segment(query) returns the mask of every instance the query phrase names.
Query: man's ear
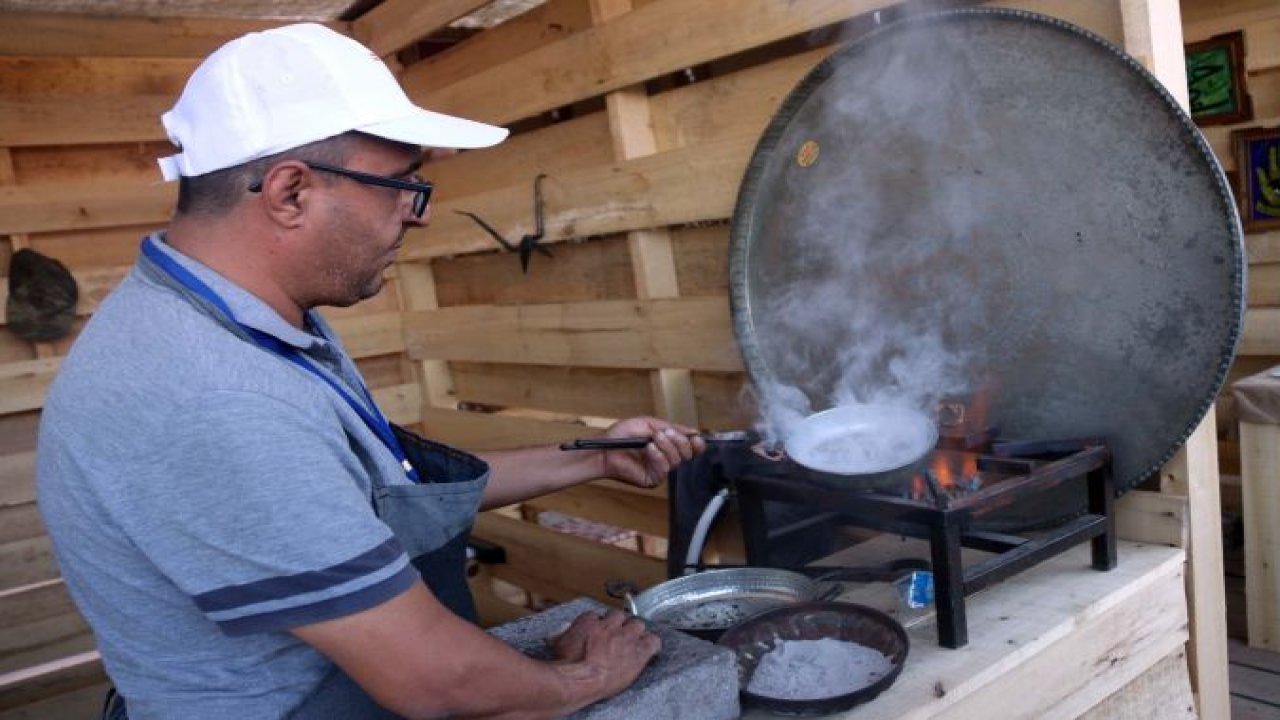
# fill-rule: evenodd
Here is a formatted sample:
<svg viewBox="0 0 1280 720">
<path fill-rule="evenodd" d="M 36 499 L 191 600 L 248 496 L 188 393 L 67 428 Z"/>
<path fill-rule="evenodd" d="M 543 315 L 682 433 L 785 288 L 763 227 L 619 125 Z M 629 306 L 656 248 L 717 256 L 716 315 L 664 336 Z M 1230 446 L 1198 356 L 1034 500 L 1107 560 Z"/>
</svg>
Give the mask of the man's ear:
<svg viewBox="0 0 1280 720">
<path fill-rule="evenodd" d="M 261 188 L 264 212 L 278 225 L 292 229 L 302 225 L 311 199 L 311 191 L 314 187 L 314 176 L 301 161 L 285 161 L 271 167 L 263 177 Z"/>
</svg>

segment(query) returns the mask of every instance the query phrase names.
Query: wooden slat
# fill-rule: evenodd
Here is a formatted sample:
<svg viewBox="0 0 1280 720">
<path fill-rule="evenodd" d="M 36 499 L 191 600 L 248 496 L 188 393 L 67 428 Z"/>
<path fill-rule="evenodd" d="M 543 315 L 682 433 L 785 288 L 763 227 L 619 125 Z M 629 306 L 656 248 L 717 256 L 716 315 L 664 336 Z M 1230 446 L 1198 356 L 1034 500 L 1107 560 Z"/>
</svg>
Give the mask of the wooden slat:
<svg viewBox="0 0 1280 720">
<path fill-rule="evenodd" d="M 675 255 L 680 293 L 683 297 L 699 296 L 716 296 L 727 297 L 729 293 L 728 261 L 729 226 L 726 222 L 698 227 L 679 228 L 671 232 L 677 248 Z"/>
<path fill-rule="evenodd" d="M 50 541 L 46 535 L 0 545 L 0 590 L 8 589 L 55 578 L 59 576 Z"/>
<path fill-rule="evenodd" d="M 1280 355 L 1280 308 L 1258 308 L 1246 310 L 1244 326 L 1238 352 L 1242 355 Z"/>
<path fill-rule="evenodd" d="M 476 413 L 437 408 L 423 407 L 421 420 L 425 427 L 427 436 L 435 440 L 469 450 L 476 451 L 546 445 L 598 433 L 578 424 L 541 421 L 495 414 Z"/>
<path fill-rule="evenodd" d="M 696 396 L 701 427 L 716 430 L 736 430 L 749 429 L 757 415 L 754 402 L 748 388 L 749 381 L 744 373 L 729 373 L 695 372 L 693 376 L 694 391 Z"/>
<path fill-rule="evenodd" d="M 42 535 L 45 531 L 38 507 L 34 501 L 14 505 L 0 504 L 0 545 L 20 540 L 33 538 Z"/>
<path fill-rule="evenodd" d="M 587 484 L 539 497 L 527 504 L 543 510 L 551 510 L 617 527 L 630 529 L 654 536 L 664 537 L 668 534 L 667 519 L 667 503 L 664 499 L 632 493 L 619 492 L 601 484 Z"/>
<path fill-rule="evenodd" d="M 627 368 L 677 367 L 706 370 L 735 371 L 743 369 L 730 326 L 727 302 L 719 297 L 641 301 L 620 301 L 516 307 L 460 307 L 410 313 L 405 316 L 406 345 L 411 357 L 482 362 L 496 357 L 524 364 Z"/>
<path fill-rule="evenodd" d="M 404 340 L 400 312 L 383 312 L 374 314 L 334 317 L 331 325 L 352 357 L 357 358 L 402 352 L 404 348 Z"/>
<path fill-rule="evenodd" d="M 413 425 L 421 421 L 421 394 L 419 386 L 415 383 L 407 383 L 401 385 L 378 388 L 371 391 L 376 403 L 390 421 L 402 425 Z"/>
<path fill-rule="evenodd" d="M 380 56 L 387 56 L 467 15 L 474 10 L 487 4 L 493 0 L 434 0 L 428 4 L 417 0 L 387 0 L 361 16 L 352 23 L 352 34 Z"/>
<path fill-rule="evenodd" d="M 405 76 L 402 82 L 412 94 L 427 99 L 432 107 L 500 125 L 639 83 L 649 79 L 863 14 L 892 4 L 891 0 L 811 0 L 802 12 L 774 0 L 738 0 L 734 2 L 689 3 L 682 0 L 667 0 L 653 3 L 623 15 L 606 24 L 567 37 L 554 44 L 528 52 L 514 60 L 480 72 L 446 87 L 424 88 L 417 77 Z"/>
<path fill-rule="evenodd" d="M 645 589 L 665 579 L 665 564 L 660 560 L 600 543 L 557 532 L 490 512 L 479 515 L 473 532 L 474 536 L 502 546 L 507 552 L 507 563 L 491 566 L 492 576 L 538 592 L 534 585 L 543 588 L 557 588 L 569 595 L 558 599 L 587 596 L 618 606 L 619 601 L 606 595 L 605 584 L 611 580 L 625 580 Z"/>
<path fill-rule="evenodd" d="M 107 691 L 111 684 L 104 679 L 97 683 L 93 683 L 71 690 L 57 693 L 30 703 L 26 703 L 7 711 L 0 711 L 0 720 L 41 720 L 82 718 L 90 719 L 99 717 Z"/>
<path fill-rule="evenodd" d="M 1119 538 L 1131 541 L 1185 548 L 1187 544 L 1188 526 L 1188 510 L 1186 498 L 1151 491 L 1133 490 L 1117 500 L 1115 505 L 1117 533 Z"/>
<path fill-rule="evenodd" d="M 505 252 L 489 252 L 450 258 L 442 258 L 431 261 L 438 307 L 461 305 L 520 305 L 636 298 L 636 292 L 625 241 L 615 236 L 578 243 L 561 243 L 553 249 L 554 259 L 534 255 L 528 273 L 521 272 L 517 254 Z M 403 263 L 403 268 L 421 263 Z"/>
<path fill-rule="evenodd" d="M 1190 618 L 1189 665 L 1201 717 L 1226 717 L 1229 712 L 1228 665 L 1225 592 L 1223 581 L 1223 561 L 1215 413 L 1210 411 L 1175 456 L 1161 471 L 1162 489 L 1166 492 L 1187 498 L 1189 505 L 1187 559 L 1187 601 Z"/>
<path fill-rule="evenodd" d="M 1250 265 L 1248 272 L 1248 306 L 1253 309 L 1262 306 L 1280 306 L 1280 263 L 1267 263 L 1269 264 Z"/>
<path fill-rule="evenodd" d="M 176 184 L 162 184 L 127 186 L 104 186 L 95 183 L 71 186 L 0 187 L 0 234 L 53 231 L 133 225 L 160 225 L 169 218 L 176 200 Z"/>
<path fill-rule="evenodd" d="M 0 675 L 0 711 L 8 710 L 101 682 L 106 678 L 99 654 L 95 651 L 88 651 L 29 668 Z"/>
<path fill-rule="evenodd" d="M 55 578 L 0 591 L 0 629 L 8 628 L 74 612 L 76 608 L 61 578 Z"/>
<path fill-rule="evenodd" d="M 16 176 L 23 186 L 55 185 L 74 186 L 84 184 L 88 178 L 99 184 L 108 183 L 140 186 L 158 183 L 162 179 L 156 159 L 174 153 L 174 147 L 167 141 L 68 146 L 38 146 L 15 148 L 11 151 Z"/>
<path fill-rule="evenodd" d="M 48 358 L 0 365 L 0 415 L 37 409 L 43 406 L 45 395 L 60 365 L 60 358 Z"/>
<path fill-rule="evenodd" d="M 165 218 L 159 218 L 142 225 L 88 229 L 76 229 L 29 236 L 29 247 L 38 252 L 56 258 L 74 272 L 90 269 L 117 268 L 131 265 L 135 262 L 142 238 L 165 222 Z"/>
<path fill-rule="evenodd" d="M 455 46 L 412 65 L 405 69 L 401 78 L 406 87 L 421 94 L 430 107 L 430 95 L 433 90 L 460 82 L 481 71 L 511 60 L 592 26 L 586 0 L 550 0 L 544 4 L 497 26 L 486 30 Z"/>
<path fill-rule="evenodd" d="M 501 407 L 531 408 L 555 412 L 611 418 L 619 418 L 653 413 L 653 402 L 647 375 L 644 371 L 612 369 L 494 364 L 490 363 L 452 363 L 451 368 L 457 400 Z"/>
<path fill-rule="evenodd" d="M 141 95 L 168 96 L 175 101 L 197 64 L 197 60 L 166 58 L 41 57 L 0 57 L 0 96 L 120 96 Z"/>
<path fill-rule="evenodd" d="M 549 177 L 543 184 L 545 223 L 544 244 L 573 238 L 710 220 L 729 218 L 743 170 L 758 137 L 738 136 L 696 148 L 660 153 L 615 165 L 598 167 Z M 402 261 L 491 250 L 494 241 L 467 218 L 452 212 L 461 208 L 478 214 L 504 235 L 517 238 L 534 230 L 528 208 L 530 189 L 524 182 L 436 206 L 431 228 L 410 230 L 401 253 Z"/>
<path fill-rule="evenodd" d="M 0 674 L 59 659 L 77 653 L 95 649 L 96 644 L 94 636 L 88 625 L 78 612 L 73 610 L 59 616 L 49 617 L 26 624 L 9 627 L 0 626 Z"/>
<path fill-rule="evenodd" d="M 35 501 L 34 482 L 36 455 L 34 451 L 0 455 L 0 506 L 13 506 Z"/>
<path fill-rule="evenodd" d="M 457 198 L 493 189 L 497 178 L 505 179 L 503 183 L 521 180 L 528 196 L 523 203 L 526 212 L 531 212 L 532 204 L 531 190 L 533 178 L 539 173 L 557 176 L 564 173 L 607 164 L 612 161 L 609 145 L 607 120 L 602 113 L 593 113 L 513 136 L 496 146 L 479 151 L 456 154 L 439 160 L 431 160 L 423 172 L 436 186 L 433 203 L 444 203 Z"/>
<path fill-rule="evenodd" d="M 1280 263 L 1280 230 L 1261 233 L 1253 233 L 1245 236 L 1246 254 L 1251 267 L 1256 263 Z"/>
<path fill-rule="evenodd" d="M 1249 645 L 1280 652 L 1280 426 L 1240 422 L 1240 437 L 1243 503 L 1244 511 L 1246 593 Z"/>
<path fill-rule="evenodd" d="M 0 97 L 0 135 L 6 144 L 14 147 L 38 145 L 84 145 L 136 141 L 145 142 L 165 139 L 166 135 L 160 123 L 160 116 L 172 107 L 175 99 L 172 95 L 150 96 L 86 97 L 73 99 L 53 98 L 22 98 Z M 84 118 L 93 118 L 93 122 L 86 122 Z"/>
<path fill-rule="evenodd" d="M 739 71 L 692 84 L 653 96 L 651 100 L 654 131 L 659 149 L 667 150 L 698 145 L 731 135 L 760 135 L 782 101 L 804 75 L 831 52 L 832 47 L 822 47 L 795 56 L 787 57 Z"/>
<path fill-rule="evenodd" d="M 286 24 L 285 20 L 270 21 L 231 19 L 114 17 L 7 13 L 0 25 L 0 55 L 43 56 L 170 57 L 202 58 L 226 42 L 246 33 Z M 349 32 L 348 23 L 327 22 L 322 23 L 340 32 Z"/>
<path fill-rule="evenodd" d="M 493 590 L 493 575 L 487 566 L 480 565 L 475 568 L 474 574 L 468 572 L 468 582 L 476 607 L 477 614 L 480 625 L 486 628 L 508 623 L 531 614 L 531 610 L 515 605 L 500 597 Z"/>
</svg>

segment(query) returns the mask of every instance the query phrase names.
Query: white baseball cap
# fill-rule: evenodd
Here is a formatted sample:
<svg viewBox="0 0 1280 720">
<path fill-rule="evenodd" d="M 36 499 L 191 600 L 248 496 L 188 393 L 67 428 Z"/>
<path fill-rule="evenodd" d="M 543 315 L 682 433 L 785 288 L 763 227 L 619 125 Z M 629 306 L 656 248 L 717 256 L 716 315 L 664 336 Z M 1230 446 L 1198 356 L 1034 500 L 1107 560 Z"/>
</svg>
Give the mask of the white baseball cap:
<svg viewBox="0 0 1280 720">
<path fill-rule="evenodd" d="M 320 24 L 303 23 L 252 33 L 227 43 L 208 57 L 193 73 L 176 105 L 160 118 L 170 139 L 182 152 L 158 160 L 165 180 L 201 175 L 354 130 L 398 142 L 426 147 L 477 148 L 497 144 L 508 135 L 507 129 L 422 109 L 411 102 L 385 64 L 367 47 Z"/>
</svg>

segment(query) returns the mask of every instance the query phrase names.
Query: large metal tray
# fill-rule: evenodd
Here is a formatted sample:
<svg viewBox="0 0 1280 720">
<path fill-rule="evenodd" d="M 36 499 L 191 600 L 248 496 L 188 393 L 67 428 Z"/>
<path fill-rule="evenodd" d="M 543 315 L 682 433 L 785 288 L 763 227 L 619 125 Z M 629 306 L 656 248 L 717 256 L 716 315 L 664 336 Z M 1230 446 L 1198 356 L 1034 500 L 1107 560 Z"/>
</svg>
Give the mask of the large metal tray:
<svg viewBox="0 0 1280 720">
<path fill-rule="evenodd" d="M 1171 457 L 1211 406 L 1233 358 L 1242 325 L 1245 269 L 1240 223 L 1222 170 L 1199 132 L 1164 87 L 1134 60 L 1098 36 L 1058 20 L 1013 10 L 965 9 L 916 16 L 872 30 L 824 60 L 788 95 L 760 140 L 742 182 L 731 228 L 730 293 L 736 335 L 751 379 L 766 401 L 778 386 L 793 386 L 814 410 L 884 394 L 909 396 L 927 409 L 942 401 L 962 401 L 1009 440 L 1105 436 L 1114 451 L 1117 491 L 1130 490 Z M 1062 497 L 1048 497 L 1012 517 L 991 519 L 994 526 L 1044 525 L 1080 511 L 1084 504 Z"/>
</svg>

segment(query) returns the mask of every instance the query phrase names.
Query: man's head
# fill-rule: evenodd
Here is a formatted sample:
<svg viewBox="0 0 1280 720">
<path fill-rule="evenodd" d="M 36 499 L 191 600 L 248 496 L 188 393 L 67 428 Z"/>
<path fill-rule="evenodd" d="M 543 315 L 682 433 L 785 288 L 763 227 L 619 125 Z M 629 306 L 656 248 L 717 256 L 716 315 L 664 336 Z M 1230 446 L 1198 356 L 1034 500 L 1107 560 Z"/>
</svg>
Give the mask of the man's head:
<svg viewBox="0 0 1280 720">
<path fill-rule="evenodd" d="M 385 64 L 365 46 L 319 24 L 298 24 L 246 35 L 230 42 L 213 53 L 195 71 L 174 108 L 161 117 L 169 137 L 182 151 L 159 161 L 166 180 L 198 176 L 250 162 L 353 131 L 401 143 L 423 147 L 476 148 L 496 144 L 508 135 L 504 129 L 419 108 L 408 99 Z"/>
<path fill-rule="evenodd" d="M 427 148 L 471 148 L 492 145 L 506 137 L 505 129 L 425 110 L 409 101 L 386 66 L 364 46 L 322 26 L 305 23 L 247 35 L 218 49 L 196 70 L 175 107 L 161 120 L 180 153 L 159 161 L 166 179 L 181 178 L 178 211 L 167 236 L 173 244 L 272 302 L 285 315 L 318 305 L 348 305 L 377 292 L 408 227 L 425 223 L 428 186 L 417 174 Z"/>
</svg>

